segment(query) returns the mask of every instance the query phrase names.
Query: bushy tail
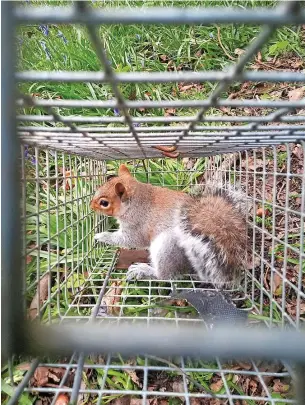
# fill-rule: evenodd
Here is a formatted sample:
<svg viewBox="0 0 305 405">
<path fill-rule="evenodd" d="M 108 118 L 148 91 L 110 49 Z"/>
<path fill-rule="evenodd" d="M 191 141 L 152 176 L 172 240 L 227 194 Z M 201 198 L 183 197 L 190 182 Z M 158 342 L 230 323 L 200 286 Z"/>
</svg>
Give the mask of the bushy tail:
<svg viewBox="0 0 305 405">
<path fill-rule="evenodd" d="M 220 182 L 209 181 L 204 184 L 198 184 L 191 186 L 189 194 L 195 198 L 201 198 L 208 195 L 220 196 L 228 200 L 236 209 L 240 211 L 242 215 L 246 216 L 251 206 L 249 199 L 242 189 L 241 185 L 237 183 L 235 187 L 231 184 L 227 184 L 225 185 Z"/>
</svg>

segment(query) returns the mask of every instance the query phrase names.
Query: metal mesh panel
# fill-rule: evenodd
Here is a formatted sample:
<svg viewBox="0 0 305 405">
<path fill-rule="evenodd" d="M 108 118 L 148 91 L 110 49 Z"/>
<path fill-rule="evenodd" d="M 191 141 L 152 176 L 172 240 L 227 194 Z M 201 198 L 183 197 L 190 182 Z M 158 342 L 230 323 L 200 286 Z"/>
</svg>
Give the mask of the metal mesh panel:
<svg viewBox="0 0 305 405">
<path fill-rule="evenodd" d="M 165 146 L 175 146 L 179 152 L 186 156 L 202 156 L 287 142 L 294 142 L 304 139 L 304 115 L 296 110 L 304 107 L 304 101 L 234 100 L 220 98 L 228 87 L 237 82 L 275 82 L 304 82 L 305 74 L 300 72 L 282 72 L 244 71 L 247 64 L 268 41 L 278 26 L 282 24 L 302 21 L 304 11 L 297 2 L 282 3 L 277 10 L 268 9 L 265 13 L 257 10 L 222 9 L 182 10 L 168 8 L 165 14 L 162 9 L 148 8 L 144 14 L 140 8 L 128 9 L 93 10 L 85 3 L 77 1 L 73 7 L 58 11 L 22 8 L 16 11 L 15 15 L 18 22 L 81 23 L 86 24 L 89 37 L 100 61 L 103 72 L 46 72 L 34 71 L 17 73 L 17 80 L 32 82 L 79 82 L 110 83 L 115 100 L 45 100 L 21 94 L 17 102 L 19 106 L 41 108 L 47 115 L 20 114 L 16 117 L 23 125 L 18 128 L 21 139 L 29 144 L 60 149 L 102 159 L 111 157 L 115 159 L 157 157 L 160 153 L 151 147 L 161 144 Z M 264 24 L 259 35 L 253 40 L 237 62 L 228 68 L 226 72 L 214 71 L 190 72 L 186 71 L 172 72 L 140 72 L 116 73 L 109 63 L 104 46 L 95 25 L 115 23 L 128 24 L 134 23 L 193 24 L 207 24 L 219 22 L 248 23 Z M 121 83 L 203 83 L 208 81 L 216 84 L 206 100 L 126 100 L 120 88 Z M 77 107 L 104 110 L 108 108 L 116 108 L 122 115 L 112 117 L 101 114 L 86 116 L 61 115 L 58 109 Z M 231 116 L 209 113 L 213 107 L 252 107 L 261 109 L 259 116 L 250 116 L 244 113 Z M 149 111 L 168 108 L 191 109 L 192 112 L 177 116 L 163 116 L 152 112 L 140 117 L 134 116 L 135 109 L 145 109 Z M 52 126 L 41 126 L 42 123 L 52 123 Z M 219 124 L 215 126 L 208 123 Z"/>
<path fill-rule="evenodd" d="M 28 312 L 32 320 L 39 316 L 43 322 L 93 321 L 103 324 L 105 320 L 120 324 L 131 319 L 143 325 L 157 322 L 165 325 L 190 326 L 204 324 L 194 308 L 171 298 L 172 291 L 180 292 L 191 289 L 198 291 L 203 289 L 202 282 L 190 275 L 181 280 L 126 282 L 125 271 L 115 268 L 117 257 L 116 251 L 104 246 L 94 246 L 92 236 L 99 228 L 105 229 L 109 226 L 104 218 L 97 219 L 88 209 L 88 204 L 97 185 L 106 177 L 107 163 L 59 153 L 35 149 L 31 158 L 28 150 L 23 148 L 23 201 L 28 203 L 24 207 L 24 252 L 25 274 L 32 274 L 31 265 L 36 268 L 35 279 L 26 279 L 27 293 L 32 303 Z M 163 186 L 167 186 L 167 176 L 171 176 L 171 184 L 175 189 L 187 191 L 190 185 L 200 181 L 205 167 L 205 179 L 221 178 L 224 184 L 241 184 L 250 198 L 253 207 L 247 219 L 252 235 L 253 249 L 245 279 L 238 288 L 229 291 L 235 304 L 249 313 L 251 328 L 261 323 L 273 327 L 289 325 L 299 329 L 304 315 L 305 294 L 302 287 L 304 280 L 304 194 L 299 194 L 305 185 L 304 174 L 296 171 L 296 154 L 304 153 L 304 144 L 288 144 L 281 146 L 184 162 L 173 162 L 173 170 L 163 162 L 155 169 L 152 162 L 132 161 L 133 173 L 140 180 Z M 251 359 L 233 362 L 218 358 L 204 361 L 186 357 L 159 358 L 155 356 L 123 357 L 119 355 L 94 355 L 87 357 L 75 353 L 72 357 L 34 363 L 30 385 L 25 391 L 33 395 L 48 396 L 53 404 L 61 398 L 81 399 L 90 403 L 103 403 L 119 396 L 130 397 L 137 404 L 179 398 L 185 403 L 234 403 L 242 399 L 251 403 L 296 403 L 292 397 L 275 395 L 274 384 L 291 387 L 296 377 L 289 363 L 259 361 Z M 49 281 L 47 299 L 35 307 L 31 298 L 44 286 L 43 280 L 46 276 Z M 285 222 L 284 233 L 276 232 L 280 220 Z M 33 242 L 30 234 L 32 229 L 39 230 Z M 264 213 L 262 217 L 253 215 L 260 207 Z M 48 377 L 43 383 L 39 375 L 44 371 Z M 296 297 L 296 305 L 292 305 L 291 297 Z M 195 165 L 186 169 L 183 164 Z M 279 194 L 279 183 L 284 191 Z"/>
<path fill-rule="evenodd" d="M 279 25 L 305 22 L 304 10 L 294 1 L 266 11 L 236 9 L 166 10 L 151 8 L 144 13 L 139 9 L 92 11 L 83 1 L 58 11 L 27 7 L 15 9 L 14 16 L 17 23 L 84 23 L 104 72 L 20 72 L 15 75 L 18 82 L 86 82 L 111 84 L 115 100 L 49 100 L 18 93 L 17 106 L 25 111 L 17 115 L 17 131 L 21 144 L 22 234 L 23 286 L 26 293 L 23 303 L 28 316 L 43 323 L 64 325 L 70 321 L 88 326 L 88 337 L 81 334 L 60 339 L 60 334 L 54 335 L 58 341 L 41 337 L 42 350 L 49 346 L 59 350 L 57 357 L 44 358 L 45 353 L 19 371 L 20 384 L 10 402 L 15 404 L 21 393 L 43 396 L 53 405 L 68 398 L 72 403 L 105 403 L 120 396 L 132 396 L 134 404 L 160 404 L 178 399 L 187 404 L 266 404 L 297 403 L 292 386 L 296 380 L 294 360 L 302 360 L 301 340 L 292 340 L 292 347 L 280 338 L 273 363 L 257 360 L 258 352 L 267 357 L 273 342 L 262 337 L 262 346 L 246 346 L 248 355 L 241 362 L 221 359 L 223 345 L 214 359 L 218 334 L 211 343 L 213 360 L 195 359 L 186 355 L 192 343 L 177 349 L 180 355 L 166 358 L 149 355 L 123 357 L 115 353 L 104 355 L 86 354 L 99 346 L 93 323 L 103 326 L 107 321 L 123 328 L 127 320 L 142 325 L 184 326 L 188 328 L 205 325 L 194 309 L 170 297 L 173 291 L 203 290 L 202 283 L 191 276 L 178 280 L 126 282 L 124 270 L 116 269 L 117 250 L 93 243 L 93 234 L 112 226 L 105 218 L 96 218 L 89 209 L 89 203 L 96 188 L 105 178 L 108 169 L 113 170 L 117 165 L 109 160 L 127 160 L 133 168 L 133 174 L 142 181 L 188 191 L 190 185 L 209 178 L 221 178 L 224 185 L 240 183 L 253 204 L 248 216 L 252 252 L 244 280 L 238 288 L 229 291 L 235 304 L 249 314 L 250 330 L 260 324 L 274 329 L 278 326 L 300 330 L 305 313 L 304 274 L 304 247 L 305 175 L 297 165 L 296 155 L 304 168 L 304 101 L 231 100 L 221 98 L 228 87 L 235 82 L 304 82 L 304 72 L 270 72 L 245 70 L 247 64 L 269 39 Z M 96 25 L 118 23 L 209 24 L 216 23 L 254 23 L 265 24 L 238 61 L 226 71 L 178 72 L 140 72 L 116 73 L 109 65 L 104 47 L 96 29 Z M 120 83 L 201 83 L 207 81 L 216 83 L 207 100 L 126 100 L 120 89 Z M 162 157 L 161 152 L 152 147 L 160 145 L 173 146 L 184 157 L 201 157 L 196 161 L 173 161 L 171 166 L 159 160 L 162 170 L 154 168 L 153 161 L 141 159 Z M 94 113 L 90 116 L 72 116 L 68 110 L 74 107 L 105 111 L 108 107 L 119 109 L 120 117 Z M 166 108 L 184 108 L 192 111 L 191 115 L 167 116 L 153 114 L 157 108 L 163 112 Z M 162 341 L 156 343 L 143 336 L 148 352 L 161 352 Z M 87 353 L 61 354 L 63 344 L 70 344 L 72 348 L 85 347 Z M 10 364 L 9 379 L 14 380 L 20 362 L 15 358 Z M 230 116 L 216 112 L 219 107 L 237 108 L 237 115 Z M 258 108 L 258 115 L 249 117 L 244 108 Z M 134 110 L 144 108 L 149 112 L 141 117 L 135 117 Z M 138 335 L 134 342 L 134 353 L 142 339 Z M 238 341 L 233 344 L 232 354 L 238 352 Z M 130 342 L 122 339 L 122 353 Z M 194 336 L 194 348 L 200 347 L 200 341 Z M 40 301 L 41 289 L 45 289 L 45 300 Z M 29 345 L 29 354 L 40 352 Z M 115 346 L 114 338 L 109 344 L 112 350 Z"/>
</svg>

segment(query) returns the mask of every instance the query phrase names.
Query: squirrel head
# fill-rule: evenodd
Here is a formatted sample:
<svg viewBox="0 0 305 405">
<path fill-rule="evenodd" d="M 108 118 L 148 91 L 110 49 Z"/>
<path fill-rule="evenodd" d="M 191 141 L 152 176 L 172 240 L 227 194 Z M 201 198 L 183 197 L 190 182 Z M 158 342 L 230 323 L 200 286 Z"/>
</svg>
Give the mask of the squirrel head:
<svg viewBox="0 0 305 405">
<path fill-rule="evenodd" d="M 128 168 L 123 164 L 121 164 L 118 171 L 118 176 L 113 176 L 97 190 L 90 204 L 90 206 L 93 210 L 103 214 L 109 216 L 119 217 L 124 214 L 128 206 L 129 199 L 133 194 L 136 188 L 137 181 L 133 178 Z"/>
</svg>

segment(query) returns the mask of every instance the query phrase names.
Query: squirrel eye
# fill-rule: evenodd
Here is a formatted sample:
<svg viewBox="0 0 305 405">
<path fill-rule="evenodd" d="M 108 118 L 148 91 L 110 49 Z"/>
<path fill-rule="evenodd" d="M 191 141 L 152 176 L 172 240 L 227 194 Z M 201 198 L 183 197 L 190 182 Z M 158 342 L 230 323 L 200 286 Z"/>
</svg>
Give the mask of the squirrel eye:
<svg viewBox="0 0 305 405">
<path fill-rule="evenodd" d="M 102 200 L 104 199 L 100 200 L 100 204 L 101 206 L 106 208 L 107 206 L 108 208 L 109 202 L 106 200 Z"/>
</svg>

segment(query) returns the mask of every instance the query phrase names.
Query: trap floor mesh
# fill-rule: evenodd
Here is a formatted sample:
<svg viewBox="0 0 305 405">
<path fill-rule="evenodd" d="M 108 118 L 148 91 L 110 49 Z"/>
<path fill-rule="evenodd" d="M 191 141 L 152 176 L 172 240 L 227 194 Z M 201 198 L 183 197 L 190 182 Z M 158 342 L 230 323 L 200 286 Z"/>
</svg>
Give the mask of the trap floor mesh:
<svg viewBox="0 0 305 405">
<path fill-rule="evenodd" d="M 24 259 L 28 300 L 28 313 L 31 319 L 39 318 L 44 322 L 89 322 L 93 316 L 98 324 L 107 320 L 118 324 L 130 319 L 137 323 L 148 324 L 159 322 L 182 325 L 206 324 L 194 308 L 182 300 L 171 298 L 173 292 L 207 290 L 193 275 L 177 280 L 127 282 L 125 278 L 126 270 L 117 269 L 118 251 L 93 241 L 94 233 L 114 226 L 113 220 L 95 216 L 89 208 L 90 199 L 98 185 L 110 174 L 116 170 L 119 163 L 103 162 L 27 147 L 22 149 L 23 167 L 24 229 L 25 236 Z M 304 172 L 300 170 L 304 157 L 304 144 L 288 144 L 271 148 L 195 160 L 133 160 L 127 162 L 136 178 L 157 185 L 188 191 L 191 185 L 211 179 L 223 182 L 223 186 L 240 184 L 249 198 L 249 255 L 248 266 L 242 284 L 228 292 L 235 305 L 248 313 L 250 328 L 262 323 L 268 327 L 301 327 L 305 312 L 304 273 L 304 195 L 301 191 L 304 187 Z M 156 404 L 175 400 L 188 404 L 236 404 L 241 400 L 259 404 L 294 403 L 293 381 L 295 377 L 292 365 L 275 361 L 271 363 L 246 359 L 240 362 L 218 359 L 208 361 L 185 358 L 162 359 L 152 356 L 125 358 L 117 354 L 107 356 L 93 355 L 85 358 L 77 353 L 70 358 L 48 359 L 34 365 L 32 376 L 25 390 L 53 404 L 62 399 L 77 398 L 88 403 L 106 403 L 121 396 L 135 404 Z M 38 289 L 47 289 L 42 302 L 35 300 Z M 81 384 L 75 389 L 76 378 L 81 378 Z"/>
</svg>

